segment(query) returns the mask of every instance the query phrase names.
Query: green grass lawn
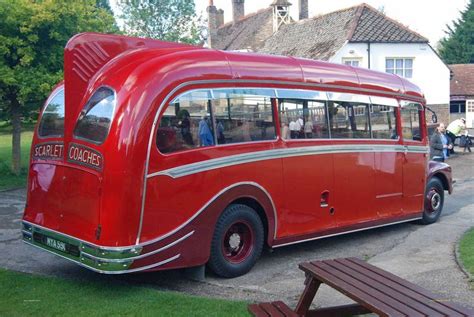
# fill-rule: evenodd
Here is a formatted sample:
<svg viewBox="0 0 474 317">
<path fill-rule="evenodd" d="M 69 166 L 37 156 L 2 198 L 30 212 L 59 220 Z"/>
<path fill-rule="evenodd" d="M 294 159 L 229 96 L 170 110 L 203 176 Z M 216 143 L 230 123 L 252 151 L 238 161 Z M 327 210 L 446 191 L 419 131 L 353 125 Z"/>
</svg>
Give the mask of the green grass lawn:
<svg viewBox="0 0 474 317">
<path fill-rule="evenodd" d="M 474 276 L 474 228 L 472 228 L 466 233 L 465 233 L 461 240 L 459 248 L 461 261 L 467 270 Z M 471 281 L 473 286 L 474 288 L 474 281 Z"/>
<path fill-rule="evenodd" d="M 189 296 L 173 292 L 166 292 L 119 282 L 112 282 L 113 285 L 105 285 L 99 282 L 65 280 L 57 278 L 36 276 L 4 270 L 0 269 L 0 316 L 85 316 L 89 317 L 96 316 L 250 316 L 247 312 L 247 303 Z"/>
<path fill-rule="evenodd" d="M 34 126 L 34 123 L 27 123 L 23 124 L 23 131 L 21 137 L 21 160 L 22 172 L 20 176 L 17 176 L 11 173 L 11 159 L 12 155 L 11 138 L 11 126 L 6 124 L 5 122 L 0 122 L 0 190 L 25 186 L 28 166 L 30 149 Z"/>
</svg>

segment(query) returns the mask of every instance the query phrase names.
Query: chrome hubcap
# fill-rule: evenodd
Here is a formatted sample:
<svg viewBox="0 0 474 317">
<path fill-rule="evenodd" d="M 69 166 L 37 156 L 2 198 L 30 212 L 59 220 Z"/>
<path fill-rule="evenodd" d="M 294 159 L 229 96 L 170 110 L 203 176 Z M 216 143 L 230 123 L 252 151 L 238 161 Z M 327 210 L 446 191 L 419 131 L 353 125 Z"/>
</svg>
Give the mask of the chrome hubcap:
<svg viewBox="0 0 474 317">
<path fill-rule="evenodd" d="M 241 239 L 240 235 L 236 233 L 233 233 L 229 238 L 229 245 L 232 250 L 236 250 L 240 247 Z"/>
<path fill-rule="evenodd" d="M 441 195 L 440 197 L 439 193 L 434 193 L 431 198 L 430 203 L 431 201 L 431 207 L 433 211 L 437 210 L 440 206 L 441 202 Z"/>
</svg>

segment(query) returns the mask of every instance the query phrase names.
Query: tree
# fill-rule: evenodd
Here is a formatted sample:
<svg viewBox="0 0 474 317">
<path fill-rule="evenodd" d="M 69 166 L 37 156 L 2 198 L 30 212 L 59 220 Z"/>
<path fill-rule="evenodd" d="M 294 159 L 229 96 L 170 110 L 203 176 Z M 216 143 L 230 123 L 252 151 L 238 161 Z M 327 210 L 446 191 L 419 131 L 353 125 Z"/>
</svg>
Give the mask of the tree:
<svg viewBox="0 0 474 317">
<path fill-rule="evenodd" d="M 107 32 L 118 32 L 114 17 L 106 9 L 97 7 L 95 0 L 68 1 L 64 0 L 48 0 L 40 1 L 18 0 L 0 0 L 0 75 L 0 108 L 11 119 L 12 127 L 12 170 L 17 176 L 20 172 L 20 147 L 21 117 L 31 109 L 38 108 L 54 86 L 63 78 L 63 49 L 68 40 L 75 34 L 86 31 Z"/>
<path fill-rule="evenodd" d="M 202 30 L 203 32 L 202 19 L 196 15 L 194 0 L 119 0 L 118 5 L 122 12 L 120 18 L 124 21 L 123 31 L 129 35 L 145 37 L 169 41 L 180 42 L 192 44 L 198 44 L 203 41 Z"/>
<path fill-rule="evenodd" d="M 447 25 L 448 31 L 446 32 L 447 36 L 440 41 L 440 49 L 439 51 L 441 56 L 447 64 L 455 64 L 474 63 L 474 1 L 471 0 L 465 10 L 461 14 L 461 18 L 456 21 L 453 21 L 453 27 Z"/>
</svg>

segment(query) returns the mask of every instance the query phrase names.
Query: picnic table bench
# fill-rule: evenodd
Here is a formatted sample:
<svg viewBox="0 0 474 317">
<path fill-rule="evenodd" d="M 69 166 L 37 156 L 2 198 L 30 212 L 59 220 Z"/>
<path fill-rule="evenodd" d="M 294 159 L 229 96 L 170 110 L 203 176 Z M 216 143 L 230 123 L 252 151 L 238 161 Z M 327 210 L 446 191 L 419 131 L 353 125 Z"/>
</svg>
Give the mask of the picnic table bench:
<svg viewBox="0 0 474 317">
<path fill-rule="evenodd" d="M 258 317 L 295 316 L 351 316 L 371 313 L 375 313 L 381 316 L 448 316 L 459 317 L 474 316 L 474 310 L 451 302 L 399 277 L 356 258 L 345 258 L 341 259 L 306 262 L 299 264 L 299 268 L 304 271 L 306 275 L 305 288 L 294 311 L 281 301 L 249 305 L 249 310 L 253 315 Z M 319 286 L 323 283 L 330 286 L 355 301 L 355 304 L 309 310 Z"/>
</svg>

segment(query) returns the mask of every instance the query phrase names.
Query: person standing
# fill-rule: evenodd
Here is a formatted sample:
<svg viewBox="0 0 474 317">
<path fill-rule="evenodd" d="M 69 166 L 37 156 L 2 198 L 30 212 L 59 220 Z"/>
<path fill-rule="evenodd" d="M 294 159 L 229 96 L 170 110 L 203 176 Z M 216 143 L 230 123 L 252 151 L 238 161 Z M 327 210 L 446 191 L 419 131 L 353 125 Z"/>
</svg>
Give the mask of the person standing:
<svg viewBox="0 0 474 317">
<path fill-rule="evenodd" d="M 444 133 L 445 131 L 445 127 L 444 123 L 440 123 L 438 127 L 435 130 L 430 139 L 430 159 L 444 162 L 447 157 L 449 147 L 449 143 L 448 138 Z"/>
<path fill-rule="evenodd" d="M 296 122 L 293 118 L 289 124 L 290 136 L 291 139 L 295 139 L 298 138 L 298 127 Z"/>
<path fill-rule="evenodd" d="M 205 115 L 199 123 L 199 129 L 200 145 L 203 146 L 210 146 L 214 145 L 214 142 L 212 133 L 209 126 L 209 119 Z"/>
<path fill-rule="evenodd" d="M 469 135 L 467 129 L 464 134 L 460 137 L 460 141 L 459 146 L 463 148 L 463 153 L 467 152 L 465 151 L 472 152 L 471 147 L 472 141 Z"/>
<path fill-rule="evenodd" d="M 225 143 L 224 126 L 222 122 L 222 121 L 219 120 L 217 124 L 218 140 L 218 144 L 223 144 Z"/>
<path fill-rule="evenodd" d="M 464 130 L 466 129 L 465 118 L 462 118 L 455 120 L 449 124 L 446 130 L 446 132 L 447 136 L 451 139 L 451 143 L 454 145 L 456 138 L 461 135 Z M 454 147 L 449 151 L 453 154 L 454 154 Z"/>
<path fill-rule="evenodd" d="M 304 129 L 305 137 L 310 139 L 313 138 L 313 124 L 311 118 L 308 118 L 304 125 Z"/>
<path fill-rule="evenodd" d="M 187 145 L 194 146 L 194 143 L 193 138 L 191 132 L 191 123 L 189 118 L 190 116 L 188 111 L 184 109 L 182 114 L 183 118 L 182 120 L 178 122 L 178 127 L 180 128 L 182 137 L 184 141 Z"/>
<path fill-rule="evenodd" d="M 296 121 L 297 137 L 298 138 L 304 138 L 304 122 L 301 116 L 300 115 Z"/>
</svg>

